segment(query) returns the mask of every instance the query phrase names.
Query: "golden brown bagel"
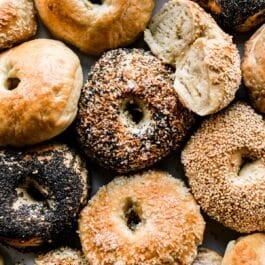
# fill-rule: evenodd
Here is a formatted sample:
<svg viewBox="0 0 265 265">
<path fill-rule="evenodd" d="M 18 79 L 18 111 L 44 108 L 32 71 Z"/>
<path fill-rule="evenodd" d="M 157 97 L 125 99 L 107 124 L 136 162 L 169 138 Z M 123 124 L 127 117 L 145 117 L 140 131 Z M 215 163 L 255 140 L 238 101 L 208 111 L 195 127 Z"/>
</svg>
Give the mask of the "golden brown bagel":
<svg viewBox="0 0 265 265">
<path fill-rule="evenodd" d="M 182 181 L 173 178 L 168 173 L 157 171 L 149 171 L 129 177 L 120 177 L 115 179 L 106 186 L 102 187 L 83 210 L 79 220 L 79 230 L 82 247 L 89 264 L 98 265 L 152 265 L 181 264 L 190 265 L 196 257 L 197 247 L 201 243 L 204 229 L 204 222 L 198 206 Z"/>
<path fill-rule="evenodd" d="M 78 57 L 68 48 L 60 42 L 52 40 L 42 39 L 38 39 L 23 44 L 10 50 L 0 54 L 0 117 L 1 121 L 0 128 L 0 146 L 7 145 L 21 146 L 25 145 L 34 144 L 51 138 L 57 135 L 69 126 L 75 117 L 83 79 L 81 66 Z"/>
<path fill-rule="evenodd" d="M 102 4 L 93 4 L 89 1 L 69 0 L 35 0 L 35 4 L 44 23 L 55 37 L 73 45 L 77 47 L 82 51 L 88 54 L 97 55 L 106 50 L 128 45 L 133 42 L 144 29 L 150 18 L 154 5 L 154 0 L 146 0 L 142 1 L 136 0 L 108 0 L 102 1 Z"/>
<path fill-rule="evenodd" d="M 10 48 L 15 44 L 26 40 L 35 35 L 37 26 L 35 17 L 35 13 L 33 4 L 33 0 L 1 0 L 0 3 L 0 49 Z"/>
<path fill-rule="evenodd" d="M 182 162 L 185 167 L 185 172 L 190 184 L 193 195 L 204 211 L 211 217 L 226 226 L 239 232 L 246 233 L 257 231 L 265 231 L 265 152 L 265 122 L 262 116 L 257 114 L 251 107 L 244 103 L 237 103 L 225 111 L 214 116 L 203 122 L 200 128 L 195 133 L 182 152 Z"/>
<path fill-rule="evenodd" d="M 265 24 L 260 27 L 250 39 L 246 42 L 242 65 L 242 69 L 243 79 L 245 84 L 248 88 L 251 99 L 253 104 L 259 112 L 265 113 L 265 43 Z"/>
<path fill-rule="evenodd" d="M 265 234 L 259 233 L 255 233 L 257 234 L 254 234 L 242 237 L 235 241 L 230 241 L 226 249 L 224 257 L 222 263 L 222 265 L 264 265 L 265 263 Z"/>
</svg>

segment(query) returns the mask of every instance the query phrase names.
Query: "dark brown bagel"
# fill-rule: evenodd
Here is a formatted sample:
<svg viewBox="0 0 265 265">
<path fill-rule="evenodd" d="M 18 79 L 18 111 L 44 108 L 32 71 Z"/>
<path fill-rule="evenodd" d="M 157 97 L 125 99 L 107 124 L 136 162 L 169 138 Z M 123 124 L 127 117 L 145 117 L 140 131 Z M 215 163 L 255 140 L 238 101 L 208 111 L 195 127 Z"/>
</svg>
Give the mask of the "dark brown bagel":
<svg viewBox="0 0 265 265">
<path fill-rule="evenodd" d="M 85 154 L 103 166 L 121 173 L 133 171 L 148 167 L 166 156 L 182 141 L 193 121 L 194 115 L 182 106 L 178 99 L 173 86 L 173 71 L 169 68 L 164 66 L 159 59 L 149 53 L 142 50 L 117 49 L 105 53 L 95 65 L 90 74 L 89 79 L 82 91 L 79 106 L 76 127 L 79 143 Z"/>
<path fill-rule="evenodd" d="M 82 161 L 75 151 L 65 145 L 59 144 L 51 144 L 22 151 L 2 149 L 0 151 L 0 240 L 4 243 L 19 249 L 29 250 L 33 248 L 57 241 L 59 236 L 71 229 L 82 205 L 86 202 L 87 194 L 87 172 Z"/>
<path fill-rule="evenodd" d="M 233 30 L 240 32 L 245 32 L 250 30 L 256 27 L 261 24 L 265 21 L 265 0 L 258 0 L 254 1 L 250 0 L 240 1 L 232 0 L 234 1 L 228 0 L 192 0 L 197 2 L 204 8 L 211 13 L 220 25 L 226 29 Z"/>
</svg>

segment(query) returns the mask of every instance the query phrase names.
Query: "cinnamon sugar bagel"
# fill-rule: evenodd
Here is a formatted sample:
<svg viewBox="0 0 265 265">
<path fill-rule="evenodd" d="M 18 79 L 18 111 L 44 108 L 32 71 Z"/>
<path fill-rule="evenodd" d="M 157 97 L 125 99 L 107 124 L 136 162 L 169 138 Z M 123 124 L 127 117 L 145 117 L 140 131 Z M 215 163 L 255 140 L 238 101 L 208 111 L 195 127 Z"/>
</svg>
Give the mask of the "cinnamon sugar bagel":
<svg viewBox="0 0 265 265">
<path fill-rule="evenodd" d="M 80 146 L 87 156 L 95 160 L 104 167 L 120 172 L 126 172 L 133 171 L 150 166 L 167 155 L 182 141 L 193 121 L 193 115 L 180 104 L 174 90 L 171 69 L 166 67 L 156 58 L 149 53 L 142 50 L 117 49 L 105 53 L 95 65 L 89 75 L 89 79 L 82 91 L 76 125 L 77 135 Z"/>
<path fill-rule="evenodd" d="M 43 255 L 39 255 L 35 260 L 35 265 L 88 265 L 88 263 L 83 255 L 80 251 L 75 250 L 68 247 L 63 247 L 58 249 L 49 252 Z"/>
<path fill-rule="evenodd" d="M 106 0 L 100 1 L 96 1 L 58 0 L 35 0 L 35 4 L 44 23 L 55 37 L 71 44 L 77 47 L 82 51 L 91 55 L 97 55 L 107 50 L 128 45 L 133 42 L 144 29 L 150 18 L 154 5 L 155 0 L 147 0 L 143 1 L 135 0 Z"/>
<path fill-rule="evenodd" d="M 265 48 L 265 24 L 259 28 L 245 44 L 245 48 L 244 53 L 242 65 L 242 71 L 244 83 L 247 87 L 250 95 L 251 100 L 256 109 L 261 112 L 265 114 L 265 52 L 264 54 Z"/>
<path fill-rule="evenodd" d="M 234 241 L 230 241 L 228 245 L 227 246 L 222 264 L 223 265 L 264 265 L 265 259 L 265 234 L 260 233 L 257 233 L 245 236 L 244 236 Z"/>
<path fill-rule="evenodd" d="M 0 3 L 0 49 L 10 48 L 16 44 L 26 40 L 36 34 L 37 25 L 35 16 L 35 12 L 33 4 L 33 0 L 1 0 Z"/>
<path fill-rule="evenodd" d="M 62 144 L 50 144 L 22 150 L 4 149 L 0 149 L 0 241 L 15 248 L 28 250 L 42 246 L 47 244 L 56 242 L 68 235 L 75 223 L 77 215 L 82 207 L 86 202 L 88 192 L 87 171 L 84 162 L 74 149 Z"/>
<path fill-rule="evenodd" d="M 239 232 L 246 233 L 254 231 L 265 231 L 265 163 L 265 122 L 262 116 L 256 114 L 252 108 L 243 103 L 237 103 L 225 111 L 205 121 L 199 130 L 195 133 L 182 152 L 182 163 L 184 164 L 186 176 L 188 177 L 192 192 L 195 198 L 205 212 L 211 217 L 226 226 Z"/>
<path fill-rule="evenodd" d="M 102 187 L 83 210 L 81 213 L 79 221 L 79 233 L 83 250 L 89 264 L 98 265 L 120 265 L 187 264 L 191 264 L 196 256 L 197 250 L 197 246 L 201 243 L 204 229 L 204 222 L 199 209 L 190 193 L 180 180 L 175 179 L 165 172 L 149 171 L 139 175 L 135 175 L 130 177 L 120 177 L 115 179 L 106 186 Z"/>
<path fill-rule="evenodd" d="M 1 123 L 0 128 L 0 146 L 9 145 L 20 146 L 34 144 L 51 138 L 59 134 L 69 126 L 75 117 L 77 112 L 77 106 L 81 90 L 83 77 L 80 63 L 78 57 L 68 48 L 60 42 L 46 39 L 37 39 L 25 43 L 0 54 L 0 114 Z"/>
</svg>

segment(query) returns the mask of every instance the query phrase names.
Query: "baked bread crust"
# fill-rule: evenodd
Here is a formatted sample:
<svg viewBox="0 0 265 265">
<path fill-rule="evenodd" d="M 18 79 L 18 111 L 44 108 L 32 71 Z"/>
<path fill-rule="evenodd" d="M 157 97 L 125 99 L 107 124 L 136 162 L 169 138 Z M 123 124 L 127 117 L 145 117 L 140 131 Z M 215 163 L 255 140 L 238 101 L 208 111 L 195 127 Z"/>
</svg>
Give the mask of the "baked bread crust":
<svg viewBox="0 0 265 265">
<path fill-rule="evenodd" d="M 75 117 L 77 112 L 77 105 L 81 90 L 83 79 L 81 66 L 78 57 L 68 48 L 60 42 L 52 40 L 43 39 L 39 39 L 24 43 L 1 54 L 0 57 L 0 85 L 1 89 L 0 98 L 0 117 L 1 121 L 0 128 L 0 146 L 9 145 L 20 146 L 34 144 L 52 138 L 60 133 L 69 126 Z"/>
<path fill-rule="evenodd" d="M 222 265 L 260 265 L 264 264 L 265 256 L 265 234 L 260 233 L 256 233 L 254 234 L 242 237 L 234 241 L 230 241 L 227 246 L 224 256 L 223 260 Z"/>
<path fill-rule="evenodd" d="M 259 28 L 246 43 L 243 57 L 242 66 L 242 72 L 244 83 L 247 87 L 249 92 L 249 95 L 254 106 L 259 112 L 265 113 L 265 51 L 264 47 L 265 39 L 265 24 Z"/>
<path fill-rule="evenodd" d="M 147 0 L 143 1 L 135 0 L 103 0 L 101 5 L 97 4 L 93 4 L 89 1 L 67 0 L 35 0 L 35 4 L 44 23 L 55 37 L 75 46 L 85 53 L 93 55 L 97 55 L 105 51 L 110 49 L 128 45 L 134 41 L 145 28 L 150 18 L 154 5 L 154 0 Z"/>
<path fill-rule="evenodd" d="M 231 37 L 220 29 L 212 17 L 208 14 L 197 4 L 191 1 L 185 0 L 171 0 L 165 4 L 157 15 L 153 17 L 148 29 L 145 30 L 145 40 L 148 44 L 152 52 L 165 63 L 171 65 L 176 68 L 174 87 L 180 99 L 184 106 L 196 113 L 203 116 L 215 113 L 228 105 L 234 99 L 235 94 L 239 87 L 241 79 L 240 58 L 237 48 L 233 43 Z"/>
<path fill-rule="evenodd" d="M 79 221 L 79 233 L 83 250 L 89 264 L 98 265 L 118 265 L 190 264 L 195 259 L 197 251 L 197 246 L 201 244 L 204 228 L 204 222 L 199 209 L 191 194 L 181 181 L 172 177 L 168 173 L 157 171 L 149 171 L 129 177 L 122 177 L 116 178 L 109 184 L 101 188 L 84 209 L 81 213 Z"/>
<path fill-rule="evenodd" d="M 26 40 L 36 34 L 37 25 L 35 16 L 35 12 L 32 0 L 1 0 L 0 3 L 0 49 L 4 49 L 12 47 L 16 44 Z"/>
<path fill-rule="evenodd" d="M 264 205 L 265 197 L 264 191 L 265 187 L 265 122 L 262 116 L 257 114 L 251 107 L 244 103 L 238 102 L 224 111 L 204 121 L 201 126 L 195 133 L 182 151 L 182 162 L 185 168 L 185 173 L 189 180 L 190 187 L 195 198 L 202 208 L 210 217 L 228 227 L 242 233 L 248 233 L 256 231 L 265 231 L 265 209 Z"/>
</svg>

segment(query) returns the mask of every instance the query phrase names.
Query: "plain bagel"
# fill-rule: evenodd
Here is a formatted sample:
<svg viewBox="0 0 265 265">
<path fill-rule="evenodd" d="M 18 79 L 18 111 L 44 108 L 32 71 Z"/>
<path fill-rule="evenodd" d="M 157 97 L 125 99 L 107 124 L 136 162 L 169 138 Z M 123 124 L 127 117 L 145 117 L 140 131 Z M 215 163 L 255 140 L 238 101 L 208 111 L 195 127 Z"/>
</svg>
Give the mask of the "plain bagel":
<svg viewBox="0 0 265 265">
<path fill-rule="evenodd" d="M 0 117 L 1 121 L 0 130 L 0 146 L 9 145 L 19 146 L 33 144 L 49 139 L 59 134 L 69 126 L 75 117 L 77 112 L 77 106 L 81 90 L 83 78 L 81 66 L 78 57 L 68 48 L 62 43 L 57 41 L 45 39 L 39 39 L 27 42 L 0 54 Z"/>
<path fill-rule="evenodd" d="M 0 3 L 0 50 L 2 49 L 9 48 L 16 44 L 26 40 L 35 35 L 37 27 L 33 2 L 33 0 L 1 0 Z"/>
<path fill-rule="evenodd" d="M 195 198 L 205 212 L 212 218 L 226 226 L 239 232 L 246 233 L 257 231 L 265 231 L 265 192 L 265 122 L 262 116 L 257 114 L 251 107 L 244 103 L 237 103 L 233 106 L 203 122 L 200 128 L 195 133 L 187 144 L 182 153 L 182 162 L 185 168 L 185 172 Z"/>
<path fill-rule="evenodd" d="M 184 185 L 182 181 L 174 178 L 165 172 L 155 171 L 148 171 L 134 176 L 116 178 L 106 186 L 102 187 L 82 211 L 79 220 L 79 233 L 83 250 L 89 264 L 98 265 L 130 265 L 179 264 L 192 264 L 197 252 L 197 246 L 201 243 L 204 230 L 204 221 L 199 208 L 192 196 Z"/>
<path fill-rule="evenodd" d="M 265 55 L 264 51 L 265 51 L 264 47 L 265 39 L 265 23 L 257 30 L 245 44 L 244 54 L 241 69 L 242 67 L 242 72 L 244 83 L 247 86 L 251 100 L 256 109 L 261 112 L 265 114 Z"/>
<path fill-rule="evenodd" d="M 240 237 L 240 238 L 234 241 L 230 241 L 226 249 L 223 260 L 222 265 L 264 265 L 265 257 L 265 234 L 259 233 L 249 235 Z"/>
<path fill-rule="evenodd" d="M 82 51 L 88 54 L 97 55 L 107 50 L 128 45 L 134 41 L 145 28 L 151 16 L 155 0 L 146 0 L 142 1 L 136 0 L 110 0 L 98 1 L 102 4 L 93 4 L 92 1 L 62 0 L 35 0 L 35 4 L 44 23 L 55 37 L 72 44 L 77 47 Z"/>
</svg>

